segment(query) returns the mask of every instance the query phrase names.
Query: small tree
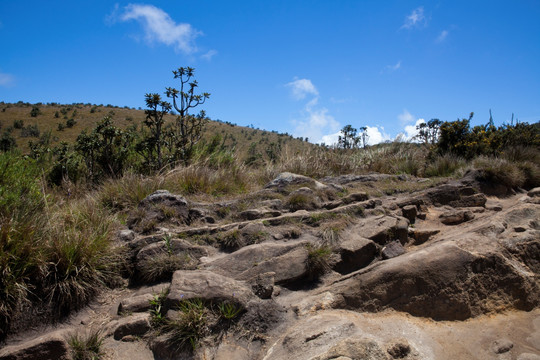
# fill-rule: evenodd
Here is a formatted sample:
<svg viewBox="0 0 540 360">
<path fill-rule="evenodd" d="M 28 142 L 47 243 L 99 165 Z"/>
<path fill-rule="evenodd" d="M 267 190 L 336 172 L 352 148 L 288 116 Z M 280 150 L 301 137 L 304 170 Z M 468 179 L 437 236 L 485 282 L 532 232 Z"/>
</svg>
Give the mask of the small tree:
<svg viewBox="0 0 540 360">
<path fill-rule="evenodd" d="M 177 70 L 173 71 L 174 78 L 180 80 L 180 90 L 170 87 L 166 89 L 166 96 L 173 99 L 173 104 L 174 108 L 179 114 L 176 121 L 177 131 L 177 137 L 176 146 L 179 152 L 178 157 L 187 165 L 194 146 L 200 140 L 203 129 L 207 121 L 204 110 L 195 116 L 189 114 L 189 110 L 203 104 L 210 97 L 209 93 L 204 92 L 200 94 L 194 94 L 198 84 L 196 80 L 190 81 L 194 75 L 194 68 L 188 67 L 182 67 Z"/>
<path fill-rule="evenodd" d="M 359 145 L 360 139 L 357 135 L 357 129 L 354 128 L 350 125 L 346 125 L 341 131 L 342 136 L 341 134 L 338 138 L 338 147 L 345 149 L 350 149 L 355 148 Z"/>
<path fill-rule="evenodd" d="M 369 140 L 369 136 L 367 132 L 367 127 L 365 126 L 359 128 L 360 134 L 359 138 L 361 139 L 363 149 L 364 148 L 366 148 L 368 140 Z"/>
<path fill-rule="evenodd" d="M 422 123 L 416 126 L 418 133 L 415 138 L 417 138 L 426 144 L 430 144 L 433 145 L 437 143 L 439 139 L 440 131 L 440 127 L 443 122 L 438 119 L 431 119 L 426 123 Z"/>
<path fill-rule="evenodd" d="M 163 151 L 162 149 L 165 144 L 165 140 L 163 134 L 163 126 L 165 122 L 164 117 L 171 109 L 171 104 L 162 100 L 160 94 L 150 93 L 145 95 L 145 99 L 148 109 L 145 111 L 146 117 L 143 123 L 149 128 L 150 132 L 149 136 L 144 139 L 141 145 L 143 152 L 147 155 L 146 157 L 150 167 L 155 167 L 160 170 L 163 166 Z"/>
</svg>

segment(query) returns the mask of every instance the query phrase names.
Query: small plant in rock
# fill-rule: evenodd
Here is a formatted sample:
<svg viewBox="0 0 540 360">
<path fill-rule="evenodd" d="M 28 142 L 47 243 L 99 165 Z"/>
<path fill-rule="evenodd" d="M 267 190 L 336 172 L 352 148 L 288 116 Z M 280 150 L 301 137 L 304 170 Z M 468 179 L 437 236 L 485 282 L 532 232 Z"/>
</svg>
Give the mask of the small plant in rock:
<svg viewBox="0 0 540 360">
<path fill-rule="evenodd" d="M 104 339 L 100 331 L 93 331 L 89 334 L 84 336 L 77 334 L 73 335 L 68 339 L 68 343 L 71 348 L 72 358 L 75 360 L 98 360 L 102 358 L 104 354 L 101 348 L 103 343 Z"/>
<path fill-rule="evenodd" d="M 225 301 L 224 301 L 218 304 L 218 306 L 219 312 L 221 317 L 227 320 L 230 320 L 236 317 L 244 310 L 242 306 L 238 304 Z"/>
<path fill-rule="evenodd" d="M 139 267 L 139 278 L 145 282 L 154 283 L 159 281 L 170 280 L 173 273 L 178 270 L 187 269 L 192 268 L 192 261 L 190 256 L 186 254 L 175 254 L 166 252 L 162 252 L 140 262 Z"/>
<path fill-rule="evenodd" d="M 321 245 L 317 246 L 311 244 L 307 246 L 308 253 L 308 257 L 306 263 L 307 270 L 308 276 L 311 280 L 316 280 L 322 275 L 330 270 L 330 256 L 332 255 L 332 251 L 330 247 L 325 245 Z"/>
<path fill-rule="evenodd" d="M 244 240 L 241 233 L 238 229 L 234 229 L 226 232 L 222 234 L 218 237 L 218 242 L 223 250 L 236 250 L 244 246 Z"/>
<path fill-rule="evenodd" d="M 297 193 L 289 196 L 286 202 L 286 206 L 292 211 L 303 210 L 311 210 L 316 208 L 317 204 L 313 196 L 308 194 L 301 193 Z"/>
<path fill-rule="evenodd" d="M 205 336 L 209 334 L 208 319 L 209 312 L 201 299 L 192 299 L 183 301 L 179 305 L 177 317 L 168 320 L 164 326 L 164 331 L 169 332 L 169 338 L 178 350 L 195 350 L 198 346 L 201 339 Z"/>
<path fill-rule="evenodd" d="M 150 300 L 150 305 L 151 307 L 150 311 L 151 319 L 151 323 L 154 328 L 159 328 L 165 324 L 164 303 L 169 291 L 168 287 L 164 289 L 159 293 L 153 295 L 153 299 Z"/>
</svg>

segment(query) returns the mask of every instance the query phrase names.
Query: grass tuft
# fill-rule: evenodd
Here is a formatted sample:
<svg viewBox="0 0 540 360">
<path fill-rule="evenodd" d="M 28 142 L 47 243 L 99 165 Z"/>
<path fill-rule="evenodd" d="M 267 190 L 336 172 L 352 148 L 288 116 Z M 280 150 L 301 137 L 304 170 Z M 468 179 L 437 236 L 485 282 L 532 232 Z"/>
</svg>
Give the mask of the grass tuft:
<svg viewBox="0 0 540 360">
<path fill-rule="evenodd" d="M 97 360 L 101 359 L 104 355 L 102 348 L 104 338 L 100 331 L 93 331 L 86 335 L 75 334 L 68 338 L 68 343 L 71 348 L 71 351 L 73 360 Z"/>
<path fill-rule="evenodd" d="M 322 245 L 316 246 L 311 244 L 307 246 L 308 252 L 308 256 L 306 264 L 308 277 L 312 280 L 316 280 L 322 275 L 330 270 L 330 258 L 332 254 L 332 251 L 330 247 L 326 245 Z"/>
</svg>

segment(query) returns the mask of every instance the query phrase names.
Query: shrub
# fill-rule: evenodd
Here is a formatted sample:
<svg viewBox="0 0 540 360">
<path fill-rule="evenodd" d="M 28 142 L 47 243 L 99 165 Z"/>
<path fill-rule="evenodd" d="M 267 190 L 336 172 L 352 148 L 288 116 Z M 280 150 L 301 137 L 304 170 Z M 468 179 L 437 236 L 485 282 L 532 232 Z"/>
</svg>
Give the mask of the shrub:
<svg viewBox="0 0 540 360">
<path fill-rule="evenodd" d="M 66 127 L 68 128 L 72 128 L 76 123 L 76 121 L 72 118 L 71 118 L 66 121 Z"/>
<path fill-rule="evenodd" d="M 13 128 L 18 129 L 22 129 L 24 126 L 24 121 L 22 120 L 14 120 L 13 123 Z"/>
<path fill-rule="evenodd" d="M 431 177 L 445 177 L 450 176 L 455 173 L 459 169 L 465 167 L 466 164 L 464 159 L 458 157 L 452 154 L 445 154 L 438 156 L 431 162 L 427 165 L 424 171 L 424 176 Z"/>
<path fill-rule="evenodd" d="M 33 124 L 35 125 L 29 125 L 21 129 L 21 137 L 35 137 L 39 138 L 40 134 L 40 132 L 37 124 Z"/>
<path fill-rule="evenodd" d="M 33 106 L 31 111 L 30 114 L 31 117 L 37 117 L 37 116 L 42 114 L 39 108 L 40 107 L 34 106 Z"/>
<path fill-rule="evenodd" d="M 473 161 L 473 166 L 477 169 L 481 170 L 485 179 L 496 183 L 500 183 L 511 188 L 521 187 L 525 182 L 525 175 L 516 164 L 505 159 L 500 158 L 480 156 Z"/>
<path fill-rule="evenodd" d="M 0 151 L 5 152 L 15 149 L 17 145 L 15 138 L 12 136 L 11 131 L 10 129 L 6 129 L 2 134 L 0 138 Z"/>
</svg>

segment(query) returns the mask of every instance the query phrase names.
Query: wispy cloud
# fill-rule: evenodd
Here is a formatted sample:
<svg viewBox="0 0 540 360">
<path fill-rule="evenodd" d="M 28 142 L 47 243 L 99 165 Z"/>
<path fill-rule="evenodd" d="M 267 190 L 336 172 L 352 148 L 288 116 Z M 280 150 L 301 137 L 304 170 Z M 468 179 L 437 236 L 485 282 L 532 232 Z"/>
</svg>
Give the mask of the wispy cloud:
<svg viewBox="0 0 540 360">
<path fill-rule="evenodd" d="M 436 40 L 437 43 L 441 43 L 442 42 L 446 39 L 449 34 L 449 31 L 447 30 L 443 30 L 439 35 Z"/>
<path fill-rule="evenodd" d="M 201 55 L 201 58 L 206 59 L 204 60 L 210 61 L 218 52 L 215 50 L 211 50 L 205 53 L 206 54 Z"/>
<path fill-rule="evenodd" d="M 296 79 L 290 82 L 285 85 L 290 88 L 291 94 L 295 100 L 300 100 L 304 99 L 307 95 L 311 95 L 318 96 L 318 92 L 316 88 L 313 84 L 309 79 Z"/>
<path fill-rule="evenodd" d="M 381 73 L 386 72 L 392 72 L 396 71 L 401 68 L 401 60 L 396 63 L 397 64 L 391 65 L 387 65 L 381 72 Z"/>
<path fill-rule="evenodd" d="M 402 28 L 407 29 L 411 29 L 416 27 L 423 26 L 427 25 L 427 20 L 424 14 L 424 8 L 421 6 L 412 11 L 409 15 L 406 16 L 404 23 L 401 27 Z"/>
<path fill-rule="evenodd" d="M 13 86 L 15 82 L 15 78 L 13 75 L 6 73 L 4 73 L 0 72 L 0 86 L 3 87 L 9 87 Z"/>
<path fill-rule="evenodd" d="M 311 143 L 321 143 L 325 134 L 338 132 L 340 125 L 333 116 L 329 114 L 329 110 L 325 107 L 319 106 L 319 92 L 313 83 L 308 79 L 300 79 L 296 78 L 285 85 L 290 88 L 291 96 L 296 100 L 302 100 L 309 96 L 313 97 L 305 104 L 303 109 L 300 113 L 300 117 L 292 121 L 294 128 L 293 134 L 296 136 L 307 137 Z"/>
<path fill-rule="evenodd" d="M 402 113 L 397 116 L 397 117 L 400 122 L 401 126 L 403 126 L 413 121 L 414 121 L 414 116 L 406 109 L 404 109 Z"/>
<path fill-rule="evenodd" d="M 134 20 L 139 22 L 142 26 L 145 34 L 145 39 L 149 44 L 160 43 L 173 47 L 177 51 L 187 54 L 192 54 L 198 50 L 194 40 L 203 33 L 193 28 L 190 24 L 184 23 L 177 23 L 163 10 L 152 5 L 136 4 L 128 4 L 118 16 L 116 11 L 109 17 L 109 21 L 113 18 L 123 22 Z"/>
</svg>

